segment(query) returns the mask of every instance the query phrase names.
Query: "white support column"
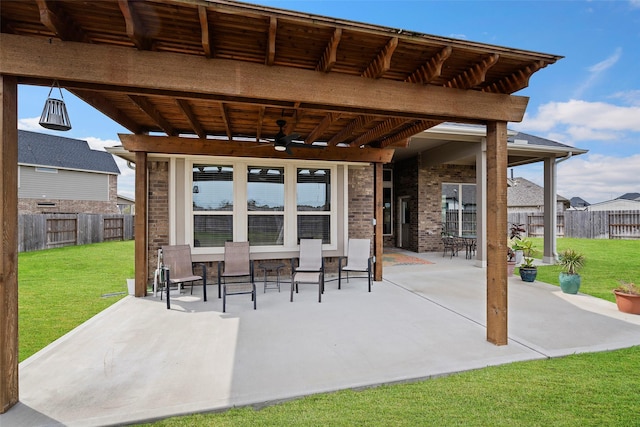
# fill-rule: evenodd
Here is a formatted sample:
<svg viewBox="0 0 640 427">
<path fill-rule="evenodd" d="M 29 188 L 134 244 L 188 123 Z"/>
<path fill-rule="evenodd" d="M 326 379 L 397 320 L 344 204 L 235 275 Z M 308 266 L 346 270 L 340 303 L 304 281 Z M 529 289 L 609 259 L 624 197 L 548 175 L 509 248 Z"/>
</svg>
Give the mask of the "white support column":
<svg viewBox="0 0 640 427">
<path fill-rule="evenodd" d="M 556 241 L 557 235 L 557 195 L 556 164 L 555 158 L 545 158 L 544 163 L 544 245 L 543 262 L 549 264 L 555 264 L 557 257 Z"/>
<path fill-rule="evenodd" d="M 476 192 L 477 212 L 476 223 L 477 251 L 475 265 L 482 268 L 487 267 L 486 248 L 487 204 L 486 198 L 487 190 L 487 160 L 486 156 L 487 146 L 486 138 L 483 138 L 476 154 Z"/>
</svg>

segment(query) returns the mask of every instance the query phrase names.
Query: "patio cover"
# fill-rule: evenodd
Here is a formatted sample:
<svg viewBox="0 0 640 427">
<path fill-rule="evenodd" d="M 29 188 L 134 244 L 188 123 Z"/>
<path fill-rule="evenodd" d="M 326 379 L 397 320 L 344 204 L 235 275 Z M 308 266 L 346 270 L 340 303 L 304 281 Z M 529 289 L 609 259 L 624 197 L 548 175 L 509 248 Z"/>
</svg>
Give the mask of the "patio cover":
<svg viewBox="0 0 640 427">
<path fill-rule="evenodd" d="M 262 141 L 274 138 L 279 129 L 275 120 L 286 119 L 285 134 L 297 133 L 305 144 L 320 143 L 328 147 L 322 150 L 292 149 L 293 158 L 368 162 L 376 164 L 376 218 L 381 218 L 382 164 L 389 161 L 394 150 L 405 148 L 409 137 L 444 121 L 487 124 L 488 253 L 487 284 L 488 341 L 506 345 L 506 282 L 504 225 L 506 221 L 506 122 L 522 120 L 528 98 L 510 95 L 527 86 L 531 75 L 558 60 L 560 56 L 508 48 L 224 0 L 104 0 L 99 2 L 30 0 L 4 0 L 0 9 L 0 163 L 2 167 L 0 227 L 3 237 L 0 253 L 0 409 L 2 413 L 17 402 L 17 94 L 18 84 L 49 86 L 55 81 L 133 133 L 122 137 L 124 148 L 135 154 L 136 167 L 136 296 L 144 296 L 147 267 L 146 179 L 147 153 L 188 154 L 269 157 L 287 156 Z M 375 249 L 378 260 L 382 258 L 382 220 L 376 222 Z M 376 263 L 376 279 L 382 276 L 381 263 Z"/>
</svg>

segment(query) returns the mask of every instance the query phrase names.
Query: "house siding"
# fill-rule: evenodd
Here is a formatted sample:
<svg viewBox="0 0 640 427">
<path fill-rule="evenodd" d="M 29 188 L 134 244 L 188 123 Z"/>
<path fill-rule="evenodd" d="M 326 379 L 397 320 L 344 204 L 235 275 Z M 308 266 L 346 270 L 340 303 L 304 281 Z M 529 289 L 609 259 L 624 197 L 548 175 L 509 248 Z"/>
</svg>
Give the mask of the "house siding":
<svg viewBox="0 0 640 427">
<path fill-rule="evenodd" d="M 35 169 L 22 167 L 18 204 L 19 214 L 58 213 L 114 214 L 119 213 L 117 202 L 117 175 L 112 175 L 65 171 L 61 170 L 56 174 L 30 172 L 24 173 L 25 169 Z M 68 190 L 62 190 L 55 188 L 50 192 L 52 181 L 55 187 L 66 185 Z M 32 176 L 37 173 L 38 182 L 26 178 Z M 38 176 L 41 175 L 51 178 L 50 183 Z M 74 197 L 73 189 L 78 187 L 78 197 Z M 94 191 L 101 196 L 97 197 L 89 195 Z M 53 175 L 61 175 L 62 179 L 52 178 Z M 39 191 L 35 188 L 41 184 L 45 184 Z"/>
</svg>

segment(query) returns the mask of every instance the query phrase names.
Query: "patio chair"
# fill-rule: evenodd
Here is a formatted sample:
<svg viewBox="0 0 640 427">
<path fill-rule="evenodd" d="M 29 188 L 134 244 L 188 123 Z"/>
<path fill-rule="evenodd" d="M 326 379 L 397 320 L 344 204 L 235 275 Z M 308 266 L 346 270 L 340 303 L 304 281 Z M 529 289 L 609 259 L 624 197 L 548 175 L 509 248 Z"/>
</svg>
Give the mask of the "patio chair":
<svg viewBox="0 0 640 427">
<path fill-rule="evenodd" d="M 443 248 L 443 257 L 448 253 L 450 253 L 450 257 L 457 256 L 459 251 L 461 247 L 465 247 L 457 237 L 451 236 L 442 236 Z"/>
<path fill-rule="evenodd" d="M 226 297 L 230 295 L 251 294 L 254 307 L 256 310 L 256 288 L 254 280 L 254 273 L 253 264 L 250 260 L 250 246 L 249 242 L 225 242 L 224 257 L 224 261 L 218 263 L 218 286 L 219 298 L 222 287 L 223 313 L 226 312 Z M 232 278 L 241 278 L 247 276 L 250 282 L 231 282 L 227 283 L 227 279 Z"/>
<path fill-rule="evenodd" d="M 347 256 L 345 257 L 339 257 L 338 264 L 338 289 L 341 289 L 342 272 L 346 271 L 347 283 L 349 280 L 349 272 L 366 272 L 368 281 L 368 291 L 371 292 L 372 274 L 372 269 L 373 259 L 370 255 L 370 239 L 349 239 L 348 243 Z M 343 262 L 346 258 L 346 265 L 343 267 Z"/>
<path fill-rule="evenodd" d="M 299 284 L 318 284 L 318 298 L 321 303 L 321 297 L 324 292 L 324 259 L 322 255 L 322 239 L 300 239 L 300 250 L 299 259 L 291 259 L 292 272 L 290 301 L 293 302 L 293 297 L 294 287 L 297 294 Z"/>
<path fill-rule="evenodd" d="M 203 299 L 207 302 L 206 285 L 206 276 L 207 278 L 206 266 L 203 262 L 195 264 L 192 262 L 190 245 L 170 245 L 168 246 L 162 246 L 162 268 L 165 273 L 164 279 L 167 296 L 167 309 L 170 309 L 170 289 L 171 285 L 183 286 L 187 284 L 191 285 L 191 294 L 193 294 L 193 286 L 195 281 L 202 281 L 203 287 Z M 194 265 L 202 266 L 202 275 L 196 275 L 194 272 Z"/>
</svg>

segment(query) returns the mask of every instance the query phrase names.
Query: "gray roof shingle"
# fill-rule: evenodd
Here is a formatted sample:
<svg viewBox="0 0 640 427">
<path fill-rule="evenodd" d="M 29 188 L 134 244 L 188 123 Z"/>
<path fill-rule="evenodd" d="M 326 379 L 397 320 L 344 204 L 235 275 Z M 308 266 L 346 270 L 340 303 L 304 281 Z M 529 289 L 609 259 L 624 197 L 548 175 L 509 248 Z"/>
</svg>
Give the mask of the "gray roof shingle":
<svg viewBox="0 0 640 427">
<path fill-rule="evenodd" d="M 66 169 L 93 171 L 114 174 L 121 174 L 112 154 L 107 152 L 91 149 L 86 141 L 46 134 L 22 130 L 18 130 L 18 163 Z"/>
</svg>

